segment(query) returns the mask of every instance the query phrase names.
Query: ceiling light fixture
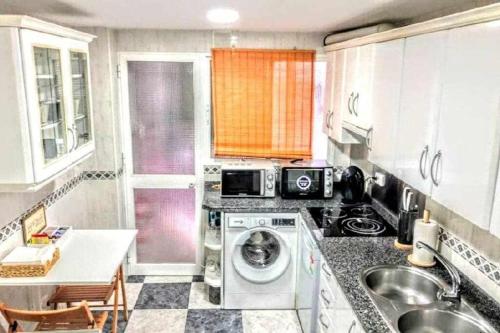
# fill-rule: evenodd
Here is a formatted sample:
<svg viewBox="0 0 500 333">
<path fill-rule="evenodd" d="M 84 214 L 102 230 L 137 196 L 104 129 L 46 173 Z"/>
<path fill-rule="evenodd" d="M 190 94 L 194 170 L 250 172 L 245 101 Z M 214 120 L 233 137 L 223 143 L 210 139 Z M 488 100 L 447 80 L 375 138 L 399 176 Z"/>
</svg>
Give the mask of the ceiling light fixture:
<svg viewBox="0 0 500 333">
<path fill-rule="evenodd" d="M 217 9 L 212 9 L 207 12 L 206 16 L 209 21 L 214 23 L 225 24 L 232 23 L 236 22 L 239 18 L 239 14 L 236 10 L 225 8 L 219 8 Z"/>
</svg>

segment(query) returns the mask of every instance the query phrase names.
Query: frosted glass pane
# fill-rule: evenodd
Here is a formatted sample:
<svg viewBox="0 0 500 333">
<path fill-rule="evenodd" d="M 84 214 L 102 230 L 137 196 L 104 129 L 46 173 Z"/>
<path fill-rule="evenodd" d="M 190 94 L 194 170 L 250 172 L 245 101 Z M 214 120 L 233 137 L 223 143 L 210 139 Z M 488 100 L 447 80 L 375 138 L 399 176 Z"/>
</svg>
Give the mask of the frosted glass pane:
<svg viewBox="0 0 500 333">
<path fill-rule="evenodd" d="M 195 263 L 196 250 L 195 237 L 197 233 L 195 226 L 195 189 L 134 189 L 136 227 L 138 231 L 137 242 L 137 263 Z"/>
<path fill-rule="evenodd" d="M 133 166 L 135 174 L 194 174 L 194 105 L 193 82 L 193 63 L 177 62 L 139 62 L 128 62 L 129 90 L 130 111 L 132 132 Z"/>
</svg>

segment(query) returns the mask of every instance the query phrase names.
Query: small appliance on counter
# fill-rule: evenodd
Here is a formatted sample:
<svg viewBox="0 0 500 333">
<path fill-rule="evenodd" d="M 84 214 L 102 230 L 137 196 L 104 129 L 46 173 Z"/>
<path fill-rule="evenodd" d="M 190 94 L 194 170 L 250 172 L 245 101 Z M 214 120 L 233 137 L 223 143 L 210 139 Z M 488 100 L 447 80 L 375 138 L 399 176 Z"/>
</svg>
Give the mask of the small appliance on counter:
<svg viewBox="0 0 500 333">
<path fill-rule="evenodd" d="M 312 160 L 308 161 L 298 160 L 282 165 L 281 174 L 281 183 L 280 187 L 282 199 L 315 199 L 332 198 L 333 194 L 333 188 L 334 168 L 323 160 Z"/>
<path fill-rule="evenodd" d="M 374 210 L 371 205 L 367 203 L 354 204 L 353 205 L 340 203 L 335 205 L 327 207 L 313 207 L 308 209 L 316 224 L 321 231 L 324 237 L 373 237 L 396 236 L 396 229 Z"/>
<path fill-rule="evenodd" d="M 276 183 L 277 165 L 271 161 L 261 160 L 239 160 L 229 163 L 223 164 L 221 168 L 221 197 L 275 197 L 276 191 Z"/>
<path fill-rule="evenodd" d="M 353 204 L 362 202 L 365 192 L 365 180 L 364 175 L 361 169 L 355 166 L 349 166 L 343 170 L 341 177 L 340 186 L 340 190 L 342 194 L 344 203 Z"/>
</svg>

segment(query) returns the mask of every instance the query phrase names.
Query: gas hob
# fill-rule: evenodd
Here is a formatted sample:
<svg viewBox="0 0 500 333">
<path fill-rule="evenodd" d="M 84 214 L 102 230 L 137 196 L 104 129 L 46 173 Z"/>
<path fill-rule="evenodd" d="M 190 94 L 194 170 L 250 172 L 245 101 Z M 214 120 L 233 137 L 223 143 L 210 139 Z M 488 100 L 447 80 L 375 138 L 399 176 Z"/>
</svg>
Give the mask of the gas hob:
<svg viewBox="0 0 500 333">
<path fill-rule="evenodd" d="M 396 236 L 397 233 L 394 227 L 385 220 L 368 204 L 361 204 L 357 205 L 345 205 L 318 207 L 313 207 L 308 209 L 316 224 L 322 232 L 324 237 L 375 237 Z"/>
</svg>

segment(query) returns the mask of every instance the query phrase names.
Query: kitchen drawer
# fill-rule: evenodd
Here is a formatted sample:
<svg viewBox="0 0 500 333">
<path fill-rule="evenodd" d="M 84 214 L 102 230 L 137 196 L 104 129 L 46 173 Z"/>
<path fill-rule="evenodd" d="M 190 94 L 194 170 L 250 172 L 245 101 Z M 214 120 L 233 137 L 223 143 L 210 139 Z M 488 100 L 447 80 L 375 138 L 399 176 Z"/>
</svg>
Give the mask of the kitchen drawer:
<svg viewBox="0 0 500 333">
<path fill-rule="evenodd" d="M 318 325 L 320 332 L 325 333 L 361 333 L 365 331 L 362 328 L 351 309 L 341 309 L 333 308 L 325 303 L 323 300 L 320 300 L 320 309 L 318 319 Z"/>
<path fill-rule="evenodd" d="M 344 294 L 335 277 L 322 256 L 321 265 L 320 293 L 322 288 L 327 289 L 331 295 L 333 302 L 332 306 L 336 308 L 350 309 L 351 307 Z"/>
<path fill-rule="evenodd" d="M 337 331 L 335 328 L 333 319 L 331 315 L 333 314 L 333 309 L 327 309 L 328 305 L 326 305 L 321 299 L 319 303 L 320 305 L 317 327 L 321 333 L 336 333 Z"/>
</svg>

